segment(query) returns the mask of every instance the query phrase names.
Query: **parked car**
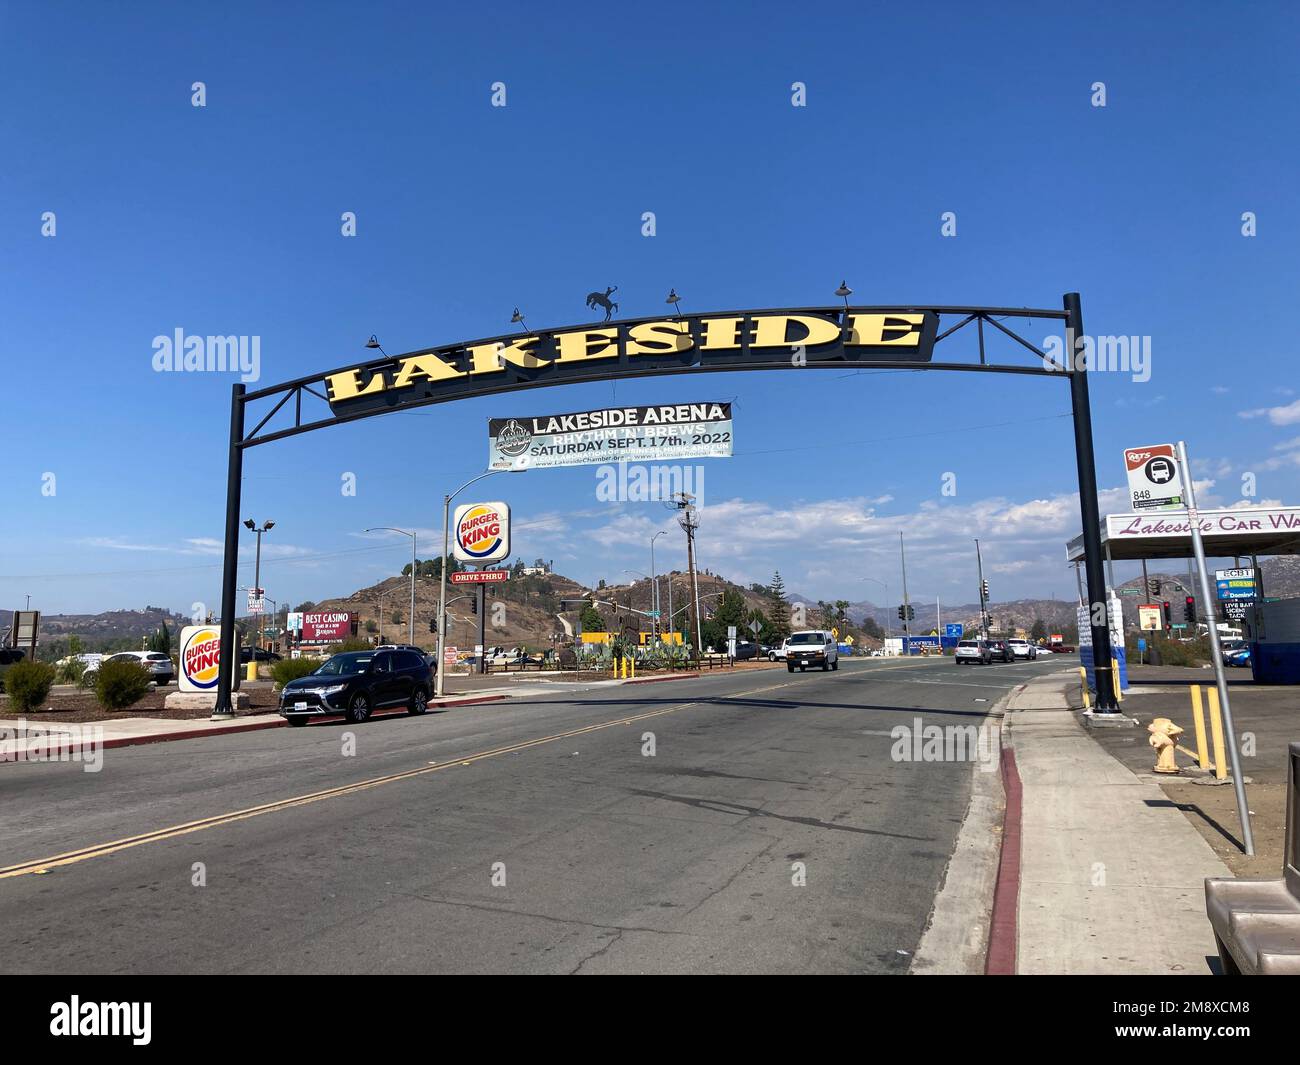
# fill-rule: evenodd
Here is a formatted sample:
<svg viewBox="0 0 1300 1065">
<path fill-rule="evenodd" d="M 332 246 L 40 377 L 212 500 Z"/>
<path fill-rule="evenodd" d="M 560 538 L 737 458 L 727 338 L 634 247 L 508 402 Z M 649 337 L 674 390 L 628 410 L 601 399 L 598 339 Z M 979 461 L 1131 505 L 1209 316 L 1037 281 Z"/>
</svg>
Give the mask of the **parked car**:
<svg viewBox="0 0 1300 1065">
<path fill-rule="evenodd" d="M 988 643 L 982 640 L 959 640 L 954 653 L 954 660 L 956 665 L 969 664 L 978 664 L 989 665 L 992 660 L 991 651 Z"/>
<path fill-rule="evenodd" d="M 240 645 L 240 663 L 244 665 L 253 660 L 260 662 L 278 662 L 283 658 L 279 653 L 263 648 L 253 648 L 246 645 Z"/>
<path fill-rule="evenodd" d="M 1008 640 L 999 638 L 987 641 L 989 648 L 991 659 L 1009 663 L 1015 661 L 1016 655 Z"/>
<path fill-rule="evenodd" d="M 411 715 L 425 714 L 432 689 L 432 671 L 422 655 L 414 651 L 377 648 L 373 651 L 347 652 L 334 655 L 310 675 L 288 682 L 281 691 L 278 711 L 291 725 L 302 726 L 313 716 L 344 715 L 349 723 L 358 724 L 368 719 L 374 710 L 403 705 Z"/>
<path fill-rule="evenodd" d="M 757 658 L 758 653 L 758 646 L 751 641 L 742 641 L 738 640 L 736 643 L 734 659 L 737 661 L 743 661 Z"/>
<path fill-rule="evenodd" d="M 786 660 L 788 649 L 787 645 L 788 639 L 782 641 L 780 645 L 774 646 L 768 649 L 767 654 L 768 660 L 773 662 Z"/>
<path fill-rule="evenodd" d="M 804 630 L 790 634 L 786 641 L 786 660 L 788 672 L 793 672 L 797 666 L 803 672 L 810 666 L 820 666 L 823 671 L 838 669 L 838 648 L 835 638 L 830 631 L 822 630 Z"/>
<path fill-rule="evenodd" d="M 92 680 L 104 662 L 133 661 L 143 666 L 150 674 L 153 681 L 160 687 L 171 683 L 175 676 L 175 667 L 169 655 L 161 652 L 141 651 L 123 651 L 115 654 L 104 656 L 100 662 L 87 666 L 84 676 Z"/>
<path fill-rule="evenodd" d="M 22 648 L 0 647 L 0 691 L 4 690 L 3 678 L 9 667 L 25 658 L 25 652 Z"/>
<path fill-rule="evenodd" d="M 1024 639 L 1016 638 L 1011 638 L 1006 641 L 1016 659 L 1034 660 L 1037 655 L 1037 650 L 1035 646 Z"/>
</svg>

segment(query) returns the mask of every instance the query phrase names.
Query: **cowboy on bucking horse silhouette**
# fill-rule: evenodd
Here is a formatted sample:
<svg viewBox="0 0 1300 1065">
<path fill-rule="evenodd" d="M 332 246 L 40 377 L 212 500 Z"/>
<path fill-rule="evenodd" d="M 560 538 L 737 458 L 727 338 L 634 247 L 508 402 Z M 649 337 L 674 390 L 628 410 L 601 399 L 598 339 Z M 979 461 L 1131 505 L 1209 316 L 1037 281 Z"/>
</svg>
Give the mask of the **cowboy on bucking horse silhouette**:
<svg viewBox="0 0 1300 1065">
<path fill-rule="evenodd" d="M 601 306 L 606 310 L 604 322 L 610 322 L 613 313 L 618 309 L 618 303 L 610 301 L 609 296 L 617 290 L 617 286 L 608 287 L 604 293 L 596 292 L 589 293 L 586 299 L 586 305 L 590 308 Z"/>
</svg>

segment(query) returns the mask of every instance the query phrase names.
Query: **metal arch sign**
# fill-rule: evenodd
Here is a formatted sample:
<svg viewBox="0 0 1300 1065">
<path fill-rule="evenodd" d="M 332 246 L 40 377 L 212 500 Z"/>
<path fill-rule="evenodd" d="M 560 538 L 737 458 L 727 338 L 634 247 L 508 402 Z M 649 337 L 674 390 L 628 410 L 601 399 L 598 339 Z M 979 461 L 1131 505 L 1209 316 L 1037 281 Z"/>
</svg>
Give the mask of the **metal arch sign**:
<svg viewBox="0 0 1300 1065">
<path fill-rule="evenodd" d="M 714 370 L 780 368 L 829 362 L 840 365 L 885 361 L 927 363 L 931 360 L 939 318 L 933 310 L 863 311 L 813 310 L 742 312 L 627 321 L 490 339 L 431 349 L 322 374 L 331 411 L 336 415 L 378 412 L 524 385 L 575 383 L 596 377 L 705 368 Z"/>
</svg>

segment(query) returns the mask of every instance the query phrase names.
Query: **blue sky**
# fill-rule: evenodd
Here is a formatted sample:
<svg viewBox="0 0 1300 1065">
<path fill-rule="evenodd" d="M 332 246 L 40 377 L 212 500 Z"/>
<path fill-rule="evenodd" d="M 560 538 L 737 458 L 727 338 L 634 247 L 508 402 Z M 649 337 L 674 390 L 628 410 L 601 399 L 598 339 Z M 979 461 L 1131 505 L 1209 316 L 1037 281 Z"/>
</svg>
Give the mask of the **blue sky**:
<svg viewBox="0 0 1300 1065">
<path fill-rule="evenodd" d="M 1240 501 L 1242 473 L 1257 474 L 1257 501 L 1300 499 L 1300 412 L 1289 322 L 1297 288 L 1295 12 L 1286 5 L 1093 5 L 1054 17 L 1039 7 L 755 5 L 216 5 L 7 3 L 0 8 L 0 309 L 5 431 L 0 603 L 60 612 L 218 601 L 230 375 L 154 373 L 152 338 L 174 332 L 259 336 L 262 386 L 362 358 L 371 332 L 393 353 L 506 332 L 515 305 L 534 327 L 586 322 L 585 293 L 616 284 L 624 317 L 658 313 L 671 286 L 687 311 L 828 304 L 843 277 L 862 304 L 939 303 L 1058 307 L 1064 291 L 1079 290 L 1090 333 L 1150 337 L 1151 379 L 1101 372 L 1092 379 L 1099 480 L 1106 509 L 1119 509 L 1123 447 L 1186 437 L 1209 503 Z M 704 462 L 701 565 L 748 582 L 778 569 L 804 595 L 885 599 L 873 576 L 898 596 L 897 533 L 907 533 L 912 596 L 974 599 L 972 536 L 981 536 L 994 599 L 1072 593 L 1063 542 L 1079 528 L 1065 382 L 997 376 L 826 372 L 719 375 L 538 390 L 376 418 L 253 449 L 245 466 L 245 515 L 278 523 L 264 541 L 263 586 L 278 600 L 324 599 L 397 572 L 410 552 L 407 540 L 360 533 L 373 524 L 417 528 L 431 556 L 443 492 L 485 469 L 487 417 L 571 411 L 594 405 L 721 399 L 735 402 L 736 457 Z M 648 569 L 652 532 L 659 566 L 684 566 L 684 539 L 658 503 L 601 504 L 590 466 L 487 481 L 515 509 L 515 550 L 590 583 Z M 340 235 L 342 212 L 356 212 L 357 236 Z M 957 236 L 940 236 L 942 213 L 956 213 Z M 940 496 L 943 473 L 957 474 L 957 496 Z M 491 107 L 492 83 L 505 83 L 507 107 Z M 792 83 L 806 84 L 807 106 L 791 106 Z M 191 106 L 193 82 L 206 84 L 206 107 Z M 644 211 L 656 213 L 657 235 L 641 236 Z M 342 474 L 356 474 L 356 497 L 340 494 Z M 1106 107 L 1092 106 L 1094 82 L 1105 82 Z M 1257 236 L 1241 234 L 1246 211 L 1257 216 Z M 56 236 L 42 236 L 43 213 L 55 213 Z"/>
</svg>

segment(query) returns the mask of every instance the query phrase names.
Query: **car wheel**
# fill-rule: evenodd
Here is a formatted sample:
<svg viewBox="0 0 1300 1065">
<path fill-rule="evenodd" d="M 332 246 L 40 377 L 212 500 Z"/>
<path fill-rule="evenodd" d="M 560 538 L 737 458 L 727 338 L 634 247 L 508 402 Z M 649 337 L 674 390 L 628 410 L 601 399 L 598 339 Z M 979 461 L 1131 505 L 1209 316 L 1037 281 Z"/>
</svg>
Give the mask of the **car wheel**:
<svg viewBox="0 0 1300 1065">
<path fill-rule="evenodd" d="M 349 703 L 346 713 L 346 720 L 352 724 L 359 724 L 365 722 L 370 715 L 371 709 L 367 694 L 358 692 Z"/>
<path fill-rule="evenodd" d="M 795 673 L 795 667 L 788 663 L 787 668 L 788 673 Z"/>
<path fill-rule="evenodd" d="M 295 727 L 301 727 L 306 725 L 308 718 L 304 715 L 296 715 L 287 717 L 288 725 Z"/>
<path fill-rule="evenodd" d="M 427 710 L 427 692 L 422 688 L 417 688 L 412 697 L 408 710 L 409 714 L 416 716 L 425 714 Z"/>
<path fill-rule="evenodd" d="M 838 660 L 834 661 L 831 666 L 832 670 L 838 670 Z"/>
</svg>

